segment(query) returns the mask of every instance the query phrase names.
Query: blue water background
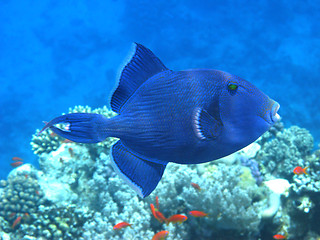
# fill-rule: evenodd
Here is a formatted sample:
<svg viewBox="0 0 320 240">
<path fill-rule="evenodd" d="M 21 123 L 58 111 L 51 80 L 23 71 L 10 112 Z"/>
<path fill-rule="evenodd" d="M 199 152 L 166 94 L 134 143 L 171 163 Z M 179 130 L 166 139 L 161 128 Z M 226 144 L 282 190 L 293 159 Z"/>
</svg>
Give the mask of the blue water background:
<svg viewBox="0 0 320 240">
<path fill-rule="evenodd" d="M 31 152 L 30 139 L 36 129 L 43 127 L 43 120 L 47 121 L 59 115 L 75 105 L 88 105 L 92 107 L 99 107 L 109 103 L 109 97 L 116 84 L 119 69 L 129 50 L 132 42 L 142 43 L 154 51 L 168 68 L 176 70 L 195 68 L 213 68 L 227 71 L 240 76 L 252 82 L 281 104 L 280 113 L 286 126 L 294 124 L 309 129 L 318 143 L 320 135 L 319 127 L 320 119 L 319 103 L 320 79 L 320 5 L 318 1 L 271 0 L 259 1 L 188 1 L 184 0 L 170 1 L 100 1 L 88 0 L 68 1 L 39 0 L 35 1 L 0 1 L 0 128 L 0 178 L 5 178 L 11 169 L 10 163 L 13 156 L 23 157 L 28 162 L 36 164 L 38 158 Z"/>
</svg>

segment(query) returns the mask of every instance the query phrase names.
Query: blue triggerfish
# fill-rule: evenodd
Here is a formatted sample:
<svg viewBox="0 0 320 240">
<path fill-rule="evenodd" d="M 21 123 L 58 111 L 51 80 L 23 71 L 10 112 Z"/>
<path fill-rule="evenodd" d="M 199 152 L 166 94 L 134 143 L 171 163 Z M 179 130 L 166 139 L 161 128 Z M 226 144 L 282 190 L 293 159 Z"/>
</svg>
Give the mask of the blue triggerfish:
<svg viewBox="0 0 320 240">
<path fill-rule="evenodd" d="M 112 146 L 111 153 L 112 162 L 117 173 L 142 197 L 146 197 L 155 189 L 163 174 L 167 164 L 171 162 L 182 164 L 194 164 L 207 162 L 224 157 L 237 151 L 253 142 L 281 118 L 277 112 L 280 105 L 249 82 L 239 77 L 223 71 L 208 69 L 195 69 L 180 71 L 173 71 L 169 69 L 147 48 L 139 44 L 135 44 L 132 57 L 122 70 L 118 86 L 111 97 L 111 109 L 119 114 L 111 119 L 99 114 L 87 113 L 73 113 L 60 116 L 48 122 L 41 131 L 49 128 L 57 134 L 72 141 L 82 143 L 96 143 L 104 140 L 108 137 L 115 137 L 120 139 Z M 62 124 L 66 127 L 61 128 L 56 124 Z"/>
</svg>

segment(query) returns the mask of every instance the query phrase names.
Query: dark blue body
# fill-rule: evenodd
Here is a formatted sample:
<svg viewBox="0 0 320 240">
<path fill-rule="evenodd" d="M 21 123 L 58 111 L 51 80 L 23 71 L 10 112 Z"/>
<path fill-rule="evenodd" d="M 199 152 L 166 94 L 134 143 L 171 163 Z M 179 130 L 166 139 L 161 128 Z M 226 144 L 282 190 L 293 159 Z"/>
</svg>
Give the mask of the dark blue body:
<svg viewBox="0 0 320 240">
<path fill-rule="evenodd" d="M 220 71 L 210 70 L 184 71 L 176 72 L 168 70 L 155 75 L 142 85 L 123 106 L 120 111 L 120 115 L 110 120 L 110 135 L 120 138 L 124 145 L 136 153 L 145 156 L 151 161 L 163 163 L 172 162 L 186 164 L 206 162 L 228 155 L 234 151 L 222 146 L 220 142 L 212 140 L 203 141 L 196 136 L 194 132 L 194 123 L 195 109 L 200 108 L 208 109 L 214 100 L 218 104 L 220 92 L 222 87 L 220 79 L 222 75 Z"/>
<path fill-rule="evenodd" d="M 168 69 L 162 63 L 151 51 L 140 44 L 136 44 L 134 54 L 122 71 L 119 84 L 112 97 L 111 102 L 112 110 L 120 114 L 110 120 L 100 114 L 77 113 L 69 114 L 58 117 L 47 123 L 43 130 L 49 127 L 56 133 L 73 141 L 85 143 L 94 143 L 102 141 L 108 137 L 116 137 L 121 139 L 112 147 L 111 158 L 114 168 L 125 181 L 142 197 L 148 196 L 154 189 L 160 180 L 168 162 L 173 162 L 183 164 L 191 164 L 207 162 L 226 156 L 250 144 L 266 131 L 275 122 L 279 120 L 277 112 L 279 105 L 250 83 L 234 75 L 217 70 L 197 69 L 176 72 Z M 57 123 L 64 123 L 64 129 L 56 127 Z"/>
</svg>

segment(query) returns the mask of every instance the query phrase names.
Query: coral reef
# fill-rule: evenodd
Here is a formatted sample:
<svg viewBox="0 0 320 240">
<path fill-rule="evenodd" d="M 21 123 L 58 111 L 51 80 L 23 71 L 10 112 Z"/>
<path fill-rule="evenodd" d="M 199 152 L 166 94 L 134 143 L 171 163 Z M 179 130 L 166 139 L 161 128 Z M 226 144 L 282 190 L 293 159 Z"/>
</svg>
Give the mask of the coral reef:
<svg viewBox="0 0 320 240">
<path fill-rule="evenodd" d="M 200 210 L 208 213 L 209 217 L 204 220 L 190 218 L 189 224 L 196 235 L 200 235 L 206 237 L 212 237 L 214 233 L 222 229 L 231 229 L 252 234 L 258 232 L 261 219 L 260 214 L 265 205 L 265 199 L 264 188 L 260 188 L 256 185 L 252 176 L 242 166 L 229 166 L 221 163 L 219 164 L 209 163 L 199 167 L 208 170 L 198 169 L 198 166 L 192 168 L 189 166 L 183 166 L 172 164 L 166 173 L 155 192 L 152 196 L 157 195 L 161 198 L 166 200 L 164 204 L 164 212 L 167 215 L 173 215 L 177 209 L 182 212 L 186 213 L 191 210 Z M 189 184 L 192 182 L 199 184 L 203 190 L 199 193 Z M 199 172 L 205 172 L 200 175 Z"/>
<path fill-rule="evenodd" d="M 268 190 L 262 186 L 258 186 L 250 168 L 239 165 L 241 159 L 247 156 L 254 157 L 260 148 L 256 143 L 244 150 L 229 157 L 231 163 L 225 164 L 226 159 L 217 164 L 213 163 L 197 165 L 185 165 L 169 164 L 161 181 L 152 195 L 145 199 L 140 199 L 132 189 L 128 186 L 116 175 L 111 166 L 110 160 L 105 149 L 98 157 L 96 151 L 92 151 L 92 146 L 73 143 L 63 143 L 56 151 L 41 154 L 39 160 L 40 167 L 42 171 L 38 176 L 38 180 L 42 187 L 45 197 L 56 205 L 75 204 L 80 207 L 88 208 L 94 212 L 94 216 L 83 225 L 84 232 L 80 239 L 134 239 L 142 236 L 149 240 L 157 232 L 164 229 L 170 232 L 168 239 L 187 239 L 194 235 L 213 236 L 221 231 L 240 231 L 246 236 L 258 234 L 261 221 L 261 214 L 267 205 Z M 201 210 L 209 213 L 209 217 L 205 219 L 194 219 L 190 216 L 188 221 L 179 226 L 161 224 L 152 217 L 149 205 L 157 195 L 160 200 L 160 210 L 167 217 L 174 214 L 187 214 L 192 210 Z M 134 227 L 115 231 L 111 227 L 122 221 L 127 221 Z M 195 182 L 199 184 L 203 190 L 197 193 L 190 183 Z"/>
<path fill-rule="evenodd" d="M 33 167 L 30 165 L 25 165 L 19 168 L 21 170 L 16 169 L 10 173 L 7 181 L 1 179 L 1 187 L 5 187 L 3 188 L 0 204 L 0 215 L 3 219 L 7 221 L 7 227 L 3 229 L 6 233 L 12 231 L 11 227 L 16 219 L 20 218 L 24 221 L 28 222 L 30 219 L 32 214 L 36 213 L 38 210 L 38 206 L 44 203 L 43 193 L 38 183 L 35 175 L 35 171 L 32 171 Z"/>
<path fill-rule="evenodd" d="M 160 200 L 160 210 L 167 217 L 174 214 L 181 213 L 186 214 L 191 210 L 201 210 L 209 213 L 209 217 L 201 220 L 189 218 L 188 222 L 184 223 L 180 226 L 172 225 L 162 227 L 170 232 L 168 239 L 189 239 L 193 234 L 210 237 L 221 229 L 233 229 L 245 232 L 258 232 L 261 219 L 259 212 L 262 211 L 265 205 L 264 201 L 265 197 L 262 190 L 253 181 L 253 185 L 243 188 L 240 183 L 241 181 L 242 168 L 239 166 L 234 168 L 223 164 L 217 165 L 216 172 L 211 173 L 204 176 L 199 176 L 196 168 L 185 166 L 170 164 L 167 168 L 163 178 L 154 192 L 146 200 L 141 200 L 137 196 L 128 186 L 123 184 L 121 179 L 116 175 L 109 177 L 106 183 L 105 171 L 97 171 L 101 174 L 95 174 L 88 184 L 93 184 L 99 194 L 98 205 L 105 207 L 96 213 L 94 220 L 88 222 L 84 227 L 85 231 L 84 236 L 85 239 L 102 239 L 108 237 L 108 239 L 132 239 L 139 236 L 145 236 L 145 239 L 151 239 L 153 234 L 157 231 L 161 229 L 161 224 L 152 217 L 149 209 L 149 205 L 157 195 Z M 134 225 L 133 229 L 127 228 L 120 234 L 113 231 L 101 231 L 101 229 L 110 229 L 119 221 L 127 221 Z M 192 182 L 198 182 L 204 191 L 198 192 L 189 184 Z M 109 158 L 102 155 L 101 158 Z"/>
<path fill-rule="evenodd" d="M 43 237 L 47 239 L 108 239 L 112 240 L 129 239 L 151 239 L 154 234 L 162 230 L 169 230 L 168 240 L 193 239 L 200 236 L 204 239 L 218 238 L 222 235 L 235 239 L 257 239 L 262 231 L 268 240 L 276 233 L 287 235 L 291 239 L 302 239 L 305 235 L 314 240 L 320 235 L 315 224 L 310 224 L 309 228 L 304 227 L 304 222 L 315 223 L 319 212 L 320 192 L 320 150 L 313 151 L 313 138 L 307 130 L 294 126 L 284 130 L 283 123 L 278 123 L 254 143 L 236 153 L 219 160 L 205 164 L 187 165 L 168 164 L 162 179 L 153 193 L 145 199 L 139 198 L 133 190 L 118 177 L 112 168 L 109 156 L 110 147 L 117 139 L 109 138 L 98 144 L 79 144 L 65 141 L 47 132 L 33 140 L 33 146 L 37 140 L 37 151 L 41 171 L 33 169 L 26 174 L 37 184 L 32 186 L 40 189 L 41 197 L 40 203 L 35 202 L 35 209 L 27 219 L 20 210 L 17 216 L 23 217 L 17 228 L 12 229 L 13 221 L 10 217 L 13 211 L 4 211 L 0 201 L 0 225 L 3 232 L 18 239 L 28 236 L 33 237 Z M 159 223 L 152 215 L 149 205 L 154 202 L 156 195 L 159 199 L 159 210 L 167 217 L 176 214 L 184 214 L 188 216 L 188 220 L 180 225 Z M 105 107 L 93 110 L 89 107 L 78 106 L 68 112 L 96 112 L 111 117 L 116 115 Z M 9 190 L 14 184 L 10 184 L 10 175 L 7 181 L 0 182 L 3 188 L 0 193 L 7 200 Z M 194 218 L 187 213 L 192 210 L 204 211 L 210 215 L 204 218 Z M 131 223 L 133 228 L 126 228 L 115 231 L 112 226 L 123 221 Z M 308 174 L 294 175 L 292 170 L 297 166 L 308 167 Z M 201 187 L 200 191 L 192 187 L 191 183 L 196 183 Z M 26 173 L 17 174 L 17 179 L 22 178 Z M 52 140 L 54 146 L 50 146 Z"/>
<path fill-rule="evenodd" d="M 39 135 L 40 130 L 36 130 L 36 133 L 32 135 L 32 139 L 30 143 L 35 154 L 39 155 L 46 152 L 47 153 L 54 151 L 60 146 L 60 144 L 64 139 L 55 134 L 50 130 L 48 130 Z"/>
<path fill-rule="evenodd" d="M 279 196 L 274 202 L 282 201 L 277 205 L 280 205 L 276 213 L 272 219 L 272 224 L 267 227 L 268 231 L 272 231 L 279 232 L 287 236 L 291 239 L 317 239 L 320 235 L 318 228 L 313 222 L 317 222 L 320 207 L 319 203 L 320 197 L 319 193 L 320 189 L 320 177 L 319 150 L 312 152 L 314 143 L 313 138 L 307 130 L 293 125 L 292 127 L 272 133 L 270 131 L 257 141 L 261 144 L 261 149 L 258 153 L 256 159 L 260 161 L 260 166 L 266 180 L 280 177 L 287 179 L 290 183 L 290 189 L 286 196 L 279 200 Z M 297 166 L 308 167 L 307 174 L 296 175 L 292 172 Z"/>
<path fill-rule="evenodd" d="M 37 179 L 42 173 L 37 170 L 29 164 L 25 164 L 20 167 L 13 170 L 8 177 L 8 181 L 1 180 L 0 184 L 3 188 L 1 192 L 0 211 L 0 229 L 3 233 L 2 239 L 45 239 L 49 240 L 72 239 L 77 239 L 82 233 L 81 229 L 83 225 L 88 219 L 92 217 L 92 212 L 85 208 L 69 203 L 59 207 L 55 204 L 47 199 L 47 193 L 42 189 L 43 185 Z"/>
<path fill-rule="evenodd" d="M 84 224 L 88 219 L 92 218 L 92 212 L 91 212 L 84 208 L 80 208 L 76 205 L 70 203 L 69 206 L 61 207 L 40 205 L 37 214 L 30 216 L 35 220 L 30 224 L 22 224 L 20 229 L 17 231 L 16 235 L 26 236 L 41 237 L 45 239 L 52 239 L 54 240 L 59 239 L 64 239 L 69 240 L 78 239 L 82 234 L 81 230 Z"/>
<path fill-rule="evenodd" d="M 251 173 L 255 180 L 258 185 L 262 185 L 261 184 L 263 181 L 263 177 L 260 171 L 258 162 L 256 160 L 248 158 L 245 156 L 241 155 L 240 157 L 241 165 L 248 167 L 250 169 Z"/>
<path fill-rule="evenodd" d="M 314 143 L 312 135 L 305 129 L 294 126 L 279 132 L 276 135 L 276 137 L 268 141 L 264 141 L 262 144 L 262 149 L 258 153 L 256 158 L 260 163 L 264 165 L 265 171 L 271 174 L 275 177 L 285 178 L 290 179 L 293 177 L 293 169 L 297 166 L 306 166 L 306 159 L 307 155 L 311 154 L 311 150 L 313 149 Z"/>
</svg>

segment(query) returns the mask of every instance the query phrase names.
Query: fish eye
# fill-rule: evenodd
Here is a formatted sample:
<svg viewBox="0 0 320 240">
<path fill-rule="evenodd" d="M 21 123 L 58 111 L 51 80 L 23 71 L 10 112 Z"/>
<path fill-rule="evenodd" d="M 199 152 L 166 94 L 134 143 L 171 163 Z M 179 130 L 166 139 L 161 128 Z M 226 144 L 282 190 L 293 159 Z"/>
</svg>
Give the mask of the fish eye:
<svg viewBox="0 0 320 240">
<path fill-rule="evenodd" d="M 233 95 L 235 94 L 237 89 L 238 89 L 238 85 L 234 83 L 230 82 L 227 87 L 230 94 Z"/>
</svg>

